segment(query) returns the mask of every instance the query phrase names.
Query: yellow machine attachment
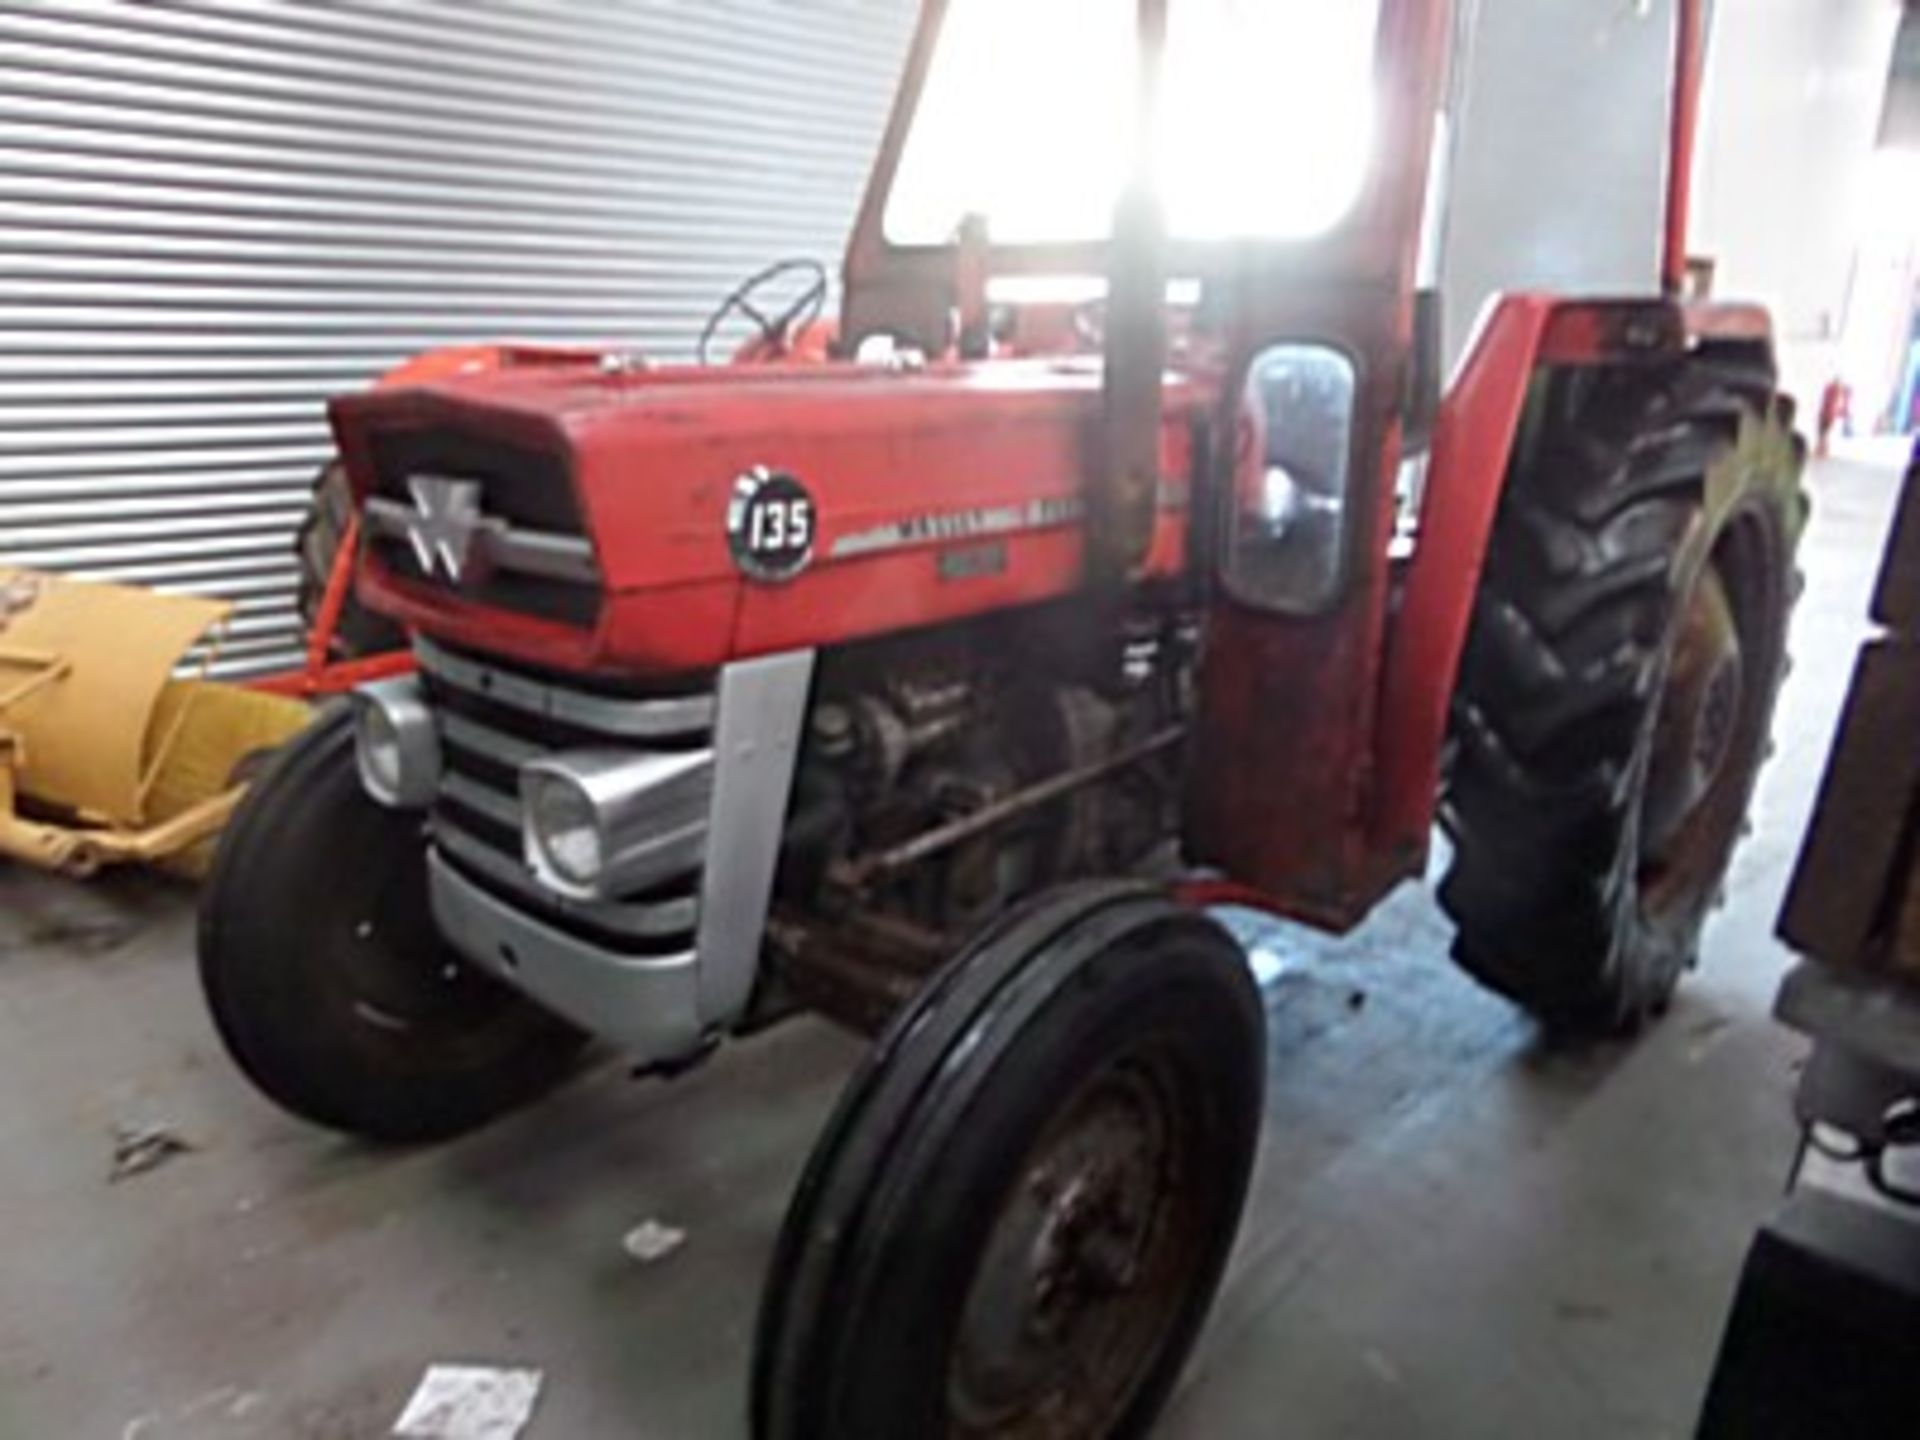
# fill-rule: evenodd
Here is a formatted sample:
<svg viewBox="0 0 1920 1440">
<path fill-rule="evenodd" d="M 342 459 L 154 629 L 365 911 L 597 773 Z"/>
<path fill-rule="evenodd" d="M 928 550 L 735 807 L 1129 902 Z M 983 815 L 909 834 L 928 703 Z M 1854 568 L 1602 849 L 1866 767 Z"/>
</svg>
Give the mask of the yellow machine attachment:
<svg viewBox="0 0 1920 1440">
<path fill-rule="evenodd" d="M 225 824 L 244 790 L 242 761 L 283 742 L 307 723 L 309 711 L 300 703 L 202 679 L 175 680 L 172 675 L 194 643 L 217 629 L 231 610 L 227 604 L 0 567 L 0 855 L 75 875 L 87 875 L 110 863 L 169 861 L 192 870 L 204 861 L 207 841 Z"/>
</svg>

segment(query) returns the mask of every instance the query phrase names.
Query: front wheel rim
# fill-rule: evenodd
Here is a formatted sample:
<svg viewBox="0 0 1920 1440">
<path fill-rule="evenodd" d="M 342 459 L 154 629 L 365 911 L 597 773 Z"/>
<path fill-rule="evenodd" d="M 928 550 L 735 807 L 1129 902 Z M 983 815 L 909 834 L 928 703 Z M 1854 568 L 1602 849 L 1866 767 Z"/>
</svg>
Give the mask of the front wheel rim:
<svg viewBox="0 0 1920 1440">
<path fill-rule="evenodd" d="M 1000 1204 L 962 1311 L 946 1388 L 954 1434 L 967 1440 L 1093 1440 L 1112 1432 L 1165 1342 L 1205 1253 L 1205 1205 L 1191 1179 L 1200 1124 L 1193 1080 L 1166 1045 L 1147 1041 L 1110 1061 L 1084 1083 L 1035 1144 Z"/>
</svg>

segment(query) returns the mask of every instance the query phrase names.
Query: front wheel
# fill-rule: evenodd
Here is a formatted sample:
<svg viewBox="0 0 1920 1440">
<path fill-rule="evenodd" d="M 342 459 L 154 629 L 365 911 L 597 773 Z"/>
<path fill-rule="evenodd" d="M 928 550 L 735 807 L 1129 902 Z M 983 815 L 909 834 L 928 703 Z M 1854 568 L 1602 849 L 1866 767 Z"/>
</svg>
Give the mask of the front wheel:
<svg viewBox="0 0 1920 1440">
<path fill-rule="evenodd" d="M 278 754 L 250 789 L 219 847 L 199 916 L 199 969 L 215 1026 L 237 1064 L 262 1091 L 291 1112 L 320 1125 L 386 1142 L 424 1142 L 463 1133 L 540 1094 L 567 1073 L 583 1041 L 579 1033 L 466 964 L 437 933 L 429 908 L 425 840 L 420 817 L 381 808 L 364 794 L 356 772 L 350 711 L 325 716 Z"/>
<path fill-rule="evenodd" d="M 1703 355 L 1680 367 L 1569 372 L 1546 380 L 1533 408 L 1537 439 L 1503 496 L 1455 701 L 1456 754 L 1443 810 L 1456 851 L 1439 896 L 1459 926 L 1454 954 L 1467 970 L 1560 1030 L 1629 1031 L 1665 1007 L 1681 974 L 1695 959 L 1705 919 L 1720 893 L 1766 751 L 1797 580 L 1794 557 L 1807 506 L 1799 485 L 1802 457 L 1764 364 Z"/>
<path fill-rule="evenodd" d="M 951 965 L 896 1019 L 842 1099 L 788 1212 L 764 1299 L 755 1359 L 754 1430 L 760 1440 L 1094 1440 L 1142 1435 L 1164 1404 L 1215 1293 L 1241 1212 L 1259 1132 L 1265 1067 L 1264 1013 L 1240 948 L 1213 922 L 1135 887 L 1078 886 L 1024 906 Z"/>
</svg>

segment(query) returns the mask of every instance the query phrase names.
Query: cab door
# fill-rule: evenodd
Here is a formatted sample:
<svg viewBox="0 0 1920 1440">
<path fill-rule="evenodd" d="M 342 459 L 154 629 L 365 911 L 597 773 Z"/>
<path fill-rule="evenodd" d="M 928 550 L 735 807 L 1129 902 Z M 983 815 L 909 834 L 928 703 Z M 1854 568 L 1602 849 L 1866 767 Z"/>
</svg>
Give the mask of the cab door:
<svg viewBox="0 0 1920 1440">
<path fill-rule="evenodd" d="M 1446 0 L 1353 0 L 1377 20 L 1371 56 L 1352 80 L 1368 87 L 1364 174 L 1341 216 L 1314 236 L 1236 242 L 1230 264 L 1215 274 L 1227 320 L 1227 376 L 1203 493 L 1209 509 L 1202 560 L 1212 577 L 1191 756 L 1185 838 L 1188 856 L 1307 919 L 1341 929 L 1356 921 L 1418 857 L 1373 854 L 1368 844 L 1367 786 L 1386 613 L 1396 488 L 1419 392 L 1416 335 L 1438 334 L 1416 297 L 1423 216 L 1450 30 Z M 1309 134 L 1282 143 L 1337 145 L 1338 137 Z M 1257 175 L 1257 157 L 1249 154 L 1240 168 Z M 1350 9 L 1315 5 L 1321 15 Z"/>
</svg>

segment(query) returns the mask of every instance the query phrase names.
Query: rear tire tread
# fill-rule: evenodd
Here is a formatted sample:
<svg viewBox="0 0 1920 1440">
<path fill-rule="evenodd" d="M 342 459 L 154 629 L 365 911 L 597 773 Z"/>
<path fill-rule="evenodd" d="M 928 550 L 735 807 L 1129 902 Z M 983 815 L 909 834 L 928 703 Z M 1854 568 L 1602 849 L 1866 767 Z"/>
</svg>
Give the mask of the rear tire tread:
<svg viewBox="0 0 1920 1440">
<path fill-rule="evenodd" d="M 1692 954 L 1699 927 L 1663 949 L 1634 931 L 1637 814 L 1646 734 L 1662 674 L 1671 623 L 1688 581 L 1674 558 L 1703 540 L 1709 471 L 1741 438 L 1743 425 L 1775 416 L 1772 373 L 1754 362 L 1708 356 L 1682 367 L 1555 377 L 1548 430 L 1531 461 L 1519 464 L 1504 494 L 1454 703 L 1455 750 L 1442 815 L 1454 838 L 1454 859 L 1439 898 L 1459 927 L 1454 956 L 1468 972 L 1559 1029 L 1632 1029 L 1660 1009 Z M 1782 527 L 1797 535 L 1804 496 Z"/>
</svg>

